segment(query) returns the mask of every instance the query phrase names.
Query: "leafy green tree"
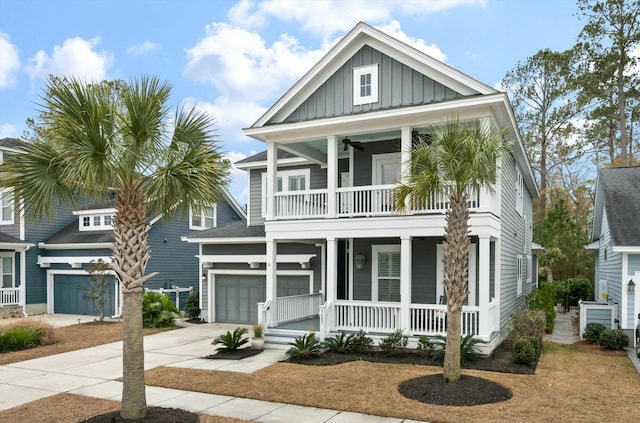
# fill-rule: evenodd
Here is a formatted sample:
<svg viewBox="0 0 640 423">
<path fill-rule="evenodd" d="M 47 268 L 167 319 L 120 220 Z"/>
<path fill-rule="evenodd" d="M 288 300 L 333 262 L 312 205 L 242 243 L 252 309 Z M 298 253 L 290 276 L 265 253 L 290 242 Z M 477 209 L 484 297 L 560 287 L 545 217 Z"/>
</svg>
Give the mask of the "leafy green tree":
<svg viewBox="0 0 640 423">
<path fill-rule="evenodd" d="M 98 317 L 100 322 L 104 321 L 104 311 L 106 303 L 113 294 L 109 289 L 112 283 L 108 277 L 109 264 L 99 258 L 97 261 L 92 261 L 87 271 L 89 274 L 89 286 L 80 284 L 79 283 L 78 288 L 86 292 L 86 299 L 94 304 L 94 310 Z"/>
<path fill-rule="evenodd" d="M 640 63 L 639 56 L 633 52 L 640 47 L 640 0 L 578 0 L 579 16 L 587 21 L 579 36 L 578 48 L 583 59 L 578 83 L 582 88 L 582 101 L 593 106 L 592 116 L 598 116 L 603 120 L 602 124 L 611 128 L 614 121 L 619 135 L 620 158 L 624 165 L 631 154 L 629 150 L 630 144 L 628 128 L 628 118 L 634 119 L 628 97 L 637 97 L 640 80 L 637 70 Z M 631 125 L 635 125 L 633 119 Z"/>
<path fill-rule="evenodd" d="M 141 303 L 143 284 L 157 273 L 146 274 L 145 269 L 151 254 L 148 243 L 148 219 L 150 214 L 170 215 L 179 211 L 186 213 L 189 207 L 200 209 L 214 204 L 227 180 L 229 166 L 222 156 L 213 134 L 213 119 L 195 109 L 180 109 L 172 117 L 169 113 L 170 85 L 155 78 L 143 76 L 126 84 L 86 83 L 76 79 L 50 79 L 46 86 L 36 126 L 39 130 L 34 141 L 25 146 L 22 153 L 11 155 L 0 168 L 0 186 L 13 188 L 28 216 L 35 217 L 48 215 L 59 201 L 75 203 L 79 196 L 103 200 L 112 192 L 115 196 L 114 236 L 112 266 L 120 281 L 123 295 L 123 388 L 121 416 L 126 419 L 139 419 L 146 415 L 143 338 Z"/>
<path fill-rule="evenodd" d="M 470 190 L 477 192 L 482 188 L 492 189 L 496 179 L 496 161 L 508 150 L 502 133 L 490 133 L 475 122 L 462 122 L 455 120 L 426 128 L 425 136 L 418 135 L 412 148 L 410 162 L 404 164 L 407 170 L 407 181 L 395 190 L 395 205 L 398 210 L 404 209 L 408 198 L 414 204 L 424 203 L 435 193 L 447 195 L 450 205 L 446 213 L 445 241 L 443 248 L 446 275 L 444 282 L 447 300 L 447 326 L 446 349 L 442 375 L 450 382 L 456 382 L 460 379 L 461 355 L 461 316 L 463 304 L 469 294 L 467 272 L 470 241 L 469 234 L 469 210 L 468 203 Z"/>
</svg>

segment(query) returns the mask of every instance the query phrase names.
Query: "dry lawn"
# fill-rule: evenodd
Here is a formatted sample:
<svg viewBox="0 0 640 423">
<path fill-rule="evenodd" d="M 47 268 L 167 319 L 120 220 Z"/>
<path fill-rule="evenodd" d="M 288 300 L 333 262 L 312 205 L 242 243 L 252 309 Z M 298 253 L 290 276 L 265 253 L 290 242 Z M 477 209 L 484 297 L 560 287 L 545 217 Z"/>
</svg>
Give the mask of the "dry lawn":
<svg viewBox="0 0 640 423">
<path fill-rule="evenodd" d="M 326 367 L 278 363 L 252 374 L 163 367 L 146 372 L 146 384 L 180 389 L 371 414 L 436 422 L 492 422 L 499 421 L 526 422 L 556 422 L 635 421 L 640 414 L 640 376 L 626 354 L 618 352 L 610 353 L 585 344 L 561 345 L 547 343 L 535 375 L 519 375 L 467 370 L 463 373 L 501 383 L 512 390 L 514 398 L 502 403 L 469 407 L 434 406 L 407 399 L 398 393 L 397 386 L 404 380 L 440 372 L 441 368 L 426 366 L 356 362 Z M 120 403 L 66 394 L 62 394 L 0 412 L 0 421 L 24 421 L 24 416 L 29 416 L 29 422 L 77 422 L 87 417 L 117 409 Z M 54 329 L 58 343 L 18 352 L 0 354 L 0 365 L 121 340 L 121 323 L 75 325 Z M 239 420 L 202 416 L 201 422 L 242 422 Z"/>
</svg>

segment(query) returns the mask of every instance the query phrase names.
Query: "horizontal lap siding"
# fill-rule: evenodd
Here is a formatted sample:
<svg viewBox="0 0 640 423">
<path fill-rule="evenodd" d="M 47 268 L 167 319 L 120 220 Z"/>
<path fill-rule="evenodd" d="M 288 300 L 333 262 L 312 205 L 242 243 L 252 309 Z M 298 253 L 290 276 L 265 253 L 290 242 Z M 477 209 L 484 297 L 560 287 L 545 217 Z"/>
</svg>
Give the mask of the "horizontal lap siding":
<svg viewBox="0 0 640 423">
<path fill-rule="evenodd" d="M 591 309 L 587 308 L 586 313 L 586 323 L 595 323 L 604 325 L 607 329 L 611 329 L 611 317 L 612 309 Z"/>
<path fill-rule="evenodd" d="M 365 45 L 331 76 L 292 113 L 286 118 L 284 122 L 296 122 L 337 116 L 348 115 L 371 111 L 411 105 L 424 104 L 461 97 L 459 94 L 426 76 L 369 46 Z M 379 102 L 370 104 L 353 105 L 353 68 L 378 64 L 379 92 Z"/>
<path fill-rule="evenodd" d="M 228 203 L 223 201 L 218 203 L 216 207 L 216 225 L 219 227 L 242 219 L 238 214 Z"/>
<path fill-rule="evenodd" d="M 602 280 L 607 280 L 607 290 L 609 298 L 614 302 L 622 303 L 621 283 L 622 279 L 622 253 L 614 252 L 610 247 L 611 240 L 606 211 L 606 204 L 601 221 L 600 242 L 600 248 L 598 252 L 598 263 L 596 277 L 596 285 Z"/>
</svg>

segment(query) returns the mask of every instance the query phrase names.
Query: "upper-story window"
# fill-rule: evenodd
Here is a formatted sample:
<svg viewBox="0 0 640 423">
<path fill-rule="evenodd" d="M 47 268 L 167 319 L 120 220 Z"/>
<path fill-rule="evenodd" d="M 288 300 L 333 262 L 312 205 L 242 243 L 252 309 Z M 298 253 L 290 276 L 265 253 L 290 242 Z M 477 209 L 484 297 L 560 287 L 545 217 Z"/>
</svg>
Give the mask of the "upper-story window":
<svg viewBox="0 0 640 423">
<path fill-rule="evenodd" d="M 277 192 L 287 192 L 304 191 L 309 189 L 310 177 L 310 169 L 298 169 L 277 171 Z M 262 217 L 266 217 L 266 188 L 267 184 L 266 171 L 262 175 L 262 197 L 265 201 L 262 201 Z"/>
<path fill-rule="evenodd" d="M 0 191 L 0 224 L 14 224 L 13 199 L 13 193 L 11 189 L 5 189 Z"/>
<path fill-rule="evenodd" d="M 515 192 L 516 190 L 515 205 L 516 210 L 520 215 L 524 215 L 523 204 L 524 196 L 523 192 L 524 188 L 523 181 L 523 177 L 520 171 L 518 169 L 517 172 L 516 181 Z"/>
<path fill-rule="evenodd" d="M 354 68 L 353 71 L 353 105 L 359 105 L 379 102 L 378 101 L 378 64 Z"/>
<path fill-rule="evenodd" d="M 105 214 L 94 214 L 84 215 L 80 216 L 80 230 L 83 231 L 110 230 L 113 229 L 112 222 L 113 217 L 111 213 Z"/>
<path fill-rule="evenodd" d="M 206 207 L 199 211 L 195 212 L 190 209 L 190 229 L 201 230 L 213 228 L 217 226 L 217 219 L 216 214 L 217 208 L 215 205 L 211 207 Z"/>
</svg>

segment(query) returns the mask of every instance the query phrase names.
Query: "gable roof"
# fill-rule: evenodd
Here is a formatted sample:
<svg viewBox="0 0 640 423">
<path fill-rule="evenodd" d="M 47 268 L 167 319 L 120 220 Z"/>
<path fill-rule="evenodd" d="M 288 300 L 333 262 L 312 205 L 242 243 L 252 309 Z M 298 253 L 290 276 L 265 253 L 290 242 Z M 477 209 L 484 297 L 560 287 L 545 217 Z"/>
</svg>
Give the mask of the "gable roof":
<svg viewBox="0 0 640 423">
<path fill-rule="evenodd" d="M 604 168 L 599 170 L 596 188 L 596 197 L 594 213 L 594 224 L 592 236 L 592 242 L 601 238 L 602 216 L 606 216 L 608 226 L 611 237 L 611 244 L 615 247 L 640 247 L 640 166 L 629 166 L 631 167 Z"/>
<path fill-rule="evenodd" d="M 0 140 L 0 149 L 6 149 L 14 151 L 18 150 L 20 147 L 24 146 L 25 142 L 23 140 L 15 138 L 3 138 L 1 139 Z"/>
<path fill-rule="evenodd" d="M 363 22 L 360 22 L 348 33 L 317 63 L 250 127 L 257 128 L 267 124 L 281 122 L 337 71 L 352 56 L 363 47 L 367 45 L 427 76 L 464 96 L 496 94 L 497 90 L 412 47 L 397 39 Z"/>
<path fill-rule="evenodd" d="M 247 226 L 247 221 L 238 221 L 221 226 L 201 231 L 194 231 L 182 237 L 182 241 L 193 242 L 214 242 L 218 241 L 223 242 L 228 242 L 232 239 L 259 240 L 264 242 L 265 238 L 265 229 L 263 225 L 255 226 Z"/>
</svg>

